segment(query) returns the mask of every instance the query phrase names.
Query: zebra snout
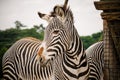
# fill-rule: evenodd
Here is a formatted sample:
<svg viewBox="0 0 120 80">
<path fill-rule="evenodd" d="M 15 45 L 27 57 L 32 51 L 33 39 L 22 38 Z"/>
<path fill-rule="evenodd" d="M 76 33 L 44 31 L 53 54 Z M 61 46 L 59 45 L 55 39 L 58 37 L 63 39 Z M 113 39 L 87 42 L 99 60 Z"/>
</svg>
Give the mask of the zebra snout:
<svg viewBox="0 0 120 80">
<path fill-rule="evenodd" d="M 37 55 L 37 57 L 36 57 L 38 61 L 40 59 L 42 54 L 44 50 L 44 49 L 45 48 L 41 47 L 38 52 Z"/>
<path fill-rule="evenodd" d="M 42 47 L 41 47 L 38 52 L 38 54 L 40 57 L 43 52 L 44 48 Z"/>
</svg>

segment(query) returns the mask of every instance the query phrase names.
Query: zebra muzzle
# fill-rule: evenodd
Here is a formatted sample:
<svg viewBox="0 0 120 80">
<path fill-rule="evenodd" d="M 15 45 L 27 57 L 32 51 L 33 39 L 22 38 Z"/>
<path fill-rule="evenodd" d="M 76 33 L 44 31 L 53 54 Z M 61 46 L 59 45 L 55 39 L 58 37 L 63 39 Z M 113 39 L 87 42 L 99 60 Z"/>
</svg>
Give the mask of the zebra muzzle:
<svg viewBox="0 0 120 80">
<path fill-rule="evenodd" d="M 40 59 L 44 49 L 45 48 L 41 47 L 38 52 L 37 55 L 37 60 L 39 60 Z"/>
<path fill-rule="evenodd" d="M 42 46 L 38 52 L 38 54 L 40 57 L 43 52 L 44 48 Z"/>
</svg>

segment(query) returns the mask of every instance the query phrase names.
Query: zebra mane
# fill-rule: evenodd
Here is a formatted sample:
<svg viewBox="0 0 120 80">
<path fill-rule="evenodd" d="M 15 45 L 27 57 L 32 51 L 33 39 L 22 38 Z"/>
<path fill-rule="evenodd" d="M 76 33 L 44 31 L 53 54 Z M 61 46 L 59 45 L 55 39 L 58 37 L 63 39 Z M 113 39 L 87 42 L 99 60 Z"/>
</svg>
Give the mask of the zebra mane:
<svg viewBox="0 0 120 80">
<path fill-rule="evenodd" d="M 69 8 L 71 7 L 68 7 L 65 12 L 65 19 L 66 17 L 65 21 L 69 21 L 68 20 L 73 23 L 74 23 L 74 17 L 71 9 Z"/>
</svg>

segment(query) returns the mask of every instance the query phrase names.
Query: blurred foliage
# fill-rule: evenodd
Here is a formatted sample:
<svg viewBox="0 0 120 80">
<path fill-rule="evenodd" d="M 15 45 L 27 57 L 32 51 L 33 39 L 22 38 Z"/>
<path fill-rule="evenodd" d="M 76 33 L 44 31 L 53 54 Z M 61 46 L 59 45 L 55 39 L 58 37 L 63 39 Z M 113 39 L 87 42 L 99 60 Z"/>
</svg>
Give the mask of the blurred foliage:
<svg viewBox="0 0 120 80">
<path fill-rule="evenodd" d="M 99 32 L 93 34 L 89 36 L 81 36 L 82 42 L 83 40 L 84 48 L 86 49 L 91 45 L 96 42 L 103 40 L 103 34 L 102 36 L 103 32 L 101 32 L 103 31 Z"/>
<path fill-rule="evenodd" d="M 22 27 L 26 27 L 27 28 L 27 26 L 26 26 L 19 21 L 16 21 L 15 23 L 16 27 L 14 28 L 12 28 L 4 30 L 0 30 L 0 78 L 2 74 L 1 71 L 2 73 L 1 69 L 2 71 L 2 57 L 7 50 L 8 50 L 10 46 L 18 40 L 25 37 L 32 37 L 36 38 L 40 40 L 43 40 L 44 34 L 44 29 L 45 29 L 42 24 L 38 25 L 34 25 L 33 27 L 29 29 L 22 29 Z M 84 44 L 85 49 L 91 45 L 92 44 L 100 40 L 102 40 L 102 32 L 97 32 L 99 33 L 95 33 L 89 36 L 81 36 L 81 38 Z"/>
</svg>

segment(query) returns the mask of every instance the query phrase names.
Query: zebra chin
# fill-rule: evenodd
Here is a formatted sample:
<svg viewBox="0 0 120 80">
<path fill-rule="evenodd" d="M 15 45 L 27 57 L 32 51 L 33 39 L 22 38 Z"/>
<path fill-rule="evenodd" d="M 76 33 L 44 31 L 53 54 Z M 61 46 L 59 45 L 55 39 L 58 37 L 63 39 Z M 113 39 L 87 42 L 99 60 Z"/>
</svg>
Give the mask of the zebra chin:
<svg viewBox="0 0 120 80">
<path fill-rule="evenodd" d="M 50 62 L 50 58 L 49 60 L 41 61 L 40 59 L 40 65 L 41 67 L 45 67 L 45 66 L 49 65 Z"/>
<path fill-rule="evenodd" d="M 49 59 L 45 59 L 45 57 L 42 57 L 41 55 L 41 57 L 37 55 L 36 59 L 42 68 L 43 67 L 48 66 L 51 62 L 52 60 L 53 62 L 53 58 Z"/>
</svg>

